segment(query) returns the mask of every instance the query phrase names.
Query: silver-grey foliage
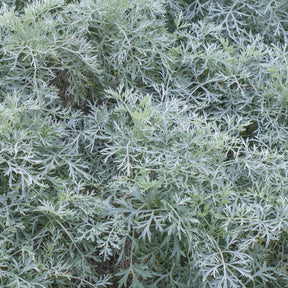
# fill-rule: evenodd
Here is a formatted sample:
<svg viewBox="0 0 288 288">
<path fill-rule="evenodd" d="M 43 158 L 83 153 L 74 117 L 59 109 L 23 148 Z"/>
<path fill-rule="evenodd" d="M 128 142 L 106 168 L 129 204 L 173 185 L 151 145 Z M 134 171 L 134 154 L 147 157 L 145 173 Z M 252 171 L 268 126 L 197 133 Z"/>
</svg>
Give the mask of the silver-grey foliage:
<svg viewBox="0 0 288 288">
<path fill-rule="evenodd" d="M 286 0 L 237 1 L 113 0 L 81 0 L 77 1 L 49 0 L 25 1 L 2 1 L 0 17 L 0 287 L 184 287 L 287 287 L 288 229 L 287 164 L 288 95 L 287 34 L 288 5 Z"/>
</svg>

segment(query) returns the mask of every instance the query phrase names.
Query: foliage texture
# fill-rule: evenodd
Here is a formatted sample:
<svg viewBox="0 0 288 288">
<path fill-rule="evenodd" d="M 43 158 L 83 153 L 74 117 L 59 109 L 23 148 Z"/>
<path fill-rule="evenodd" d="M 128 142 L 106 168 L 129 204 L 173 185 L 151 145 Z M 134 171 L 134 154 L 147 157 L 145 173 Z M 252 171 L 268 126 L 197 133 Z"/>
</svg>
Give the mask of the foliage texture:
<svg viewBox="0 0 288 288">
<path fill-rule="evenodd" d="M 288 287 L 288 162 L 287 157 L 288 141 L 288 52 L 287 48 L 288 24 L 288 5 L 286 0 L 220 0 L 83 0 L 75 1 L 53 0 L 10 0 L 1 2 L 0 18 L 0 286 L 13 288 L 66 287 L 208 287 Z"/>
</svg>

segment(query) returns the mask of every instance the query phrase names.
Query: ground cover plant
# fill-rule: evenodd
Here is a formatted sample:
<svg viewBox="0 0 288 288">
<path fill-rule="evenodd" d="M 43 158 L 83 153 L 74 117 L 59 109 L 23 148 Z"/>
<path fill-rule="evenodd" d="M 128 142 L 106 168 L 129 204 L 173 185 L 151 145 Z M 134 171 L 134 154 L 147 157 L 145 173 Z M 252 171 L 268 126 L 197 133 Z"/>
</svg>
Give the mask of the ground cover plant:
<svg viewBox="0 0 288 288">
<path fill-rule="evenodd" d="M 288 5 L 286 0 L 237 1 L 189 0 L 82 0 L 76 1 L 54 0 L 1 0 L 0 21 L 0 282 L 0 287 L 38 288 L 43 287 L 193 287 L 288 287 L 288 184 L 287 135 L 288 74 L 287 33 Z"/>
</svg>

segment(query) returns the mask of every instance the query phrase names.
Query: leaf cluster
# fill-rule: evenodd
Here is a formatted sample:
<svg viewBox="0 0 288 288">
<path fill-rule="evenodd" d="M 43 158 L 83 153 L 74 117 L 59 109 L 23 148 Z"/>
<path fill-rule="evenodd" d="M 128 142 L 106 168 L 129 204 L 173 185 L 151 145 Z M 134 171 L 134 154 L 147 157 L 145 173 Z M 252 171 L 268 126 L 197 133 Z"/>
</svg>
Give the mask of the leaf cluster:
<svg viewBox="0 0 288 288">
<path fill-rule="evenodd" d="M 288 7 L 286 1 L 257 1 L 95 0 L 75 1 L 53 0 L 21 1 L 2 1 L 0 16 L 0 286 L 5 287 L 233 287 L 286 287 L 288 279 L 287 266 L 288 253 L 287 100 L 288 83 L 287 20 Z"/>
</svg>

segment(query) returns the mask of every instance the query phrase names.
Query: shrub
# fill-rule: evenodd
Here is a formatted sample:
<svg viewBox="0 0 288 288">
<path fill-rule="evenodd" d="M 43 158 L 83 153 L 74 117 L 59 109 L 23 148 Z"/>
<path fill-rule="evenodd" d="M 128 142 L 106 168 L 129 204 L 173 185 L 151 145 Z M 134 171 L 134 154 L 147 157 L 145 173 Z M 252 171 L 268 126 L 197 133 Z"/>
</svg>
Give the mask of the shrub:
<svg viewBox="0 0 288 288">
<path fill-rule="evenodd" d="M 75 1 L 53 0 L 33 1 L 3 1 L 0 14 L 1 60 L 0 83 L 0 204 L 0 279 L 1 287 L 238 287 L 284 287 L 287 282 L 287 226 L 288 212 L 287 184 L 287 51 L 286 47 L 288 6 L 285 1 L 256 1 L 97 0 Z"/>
</svg>

